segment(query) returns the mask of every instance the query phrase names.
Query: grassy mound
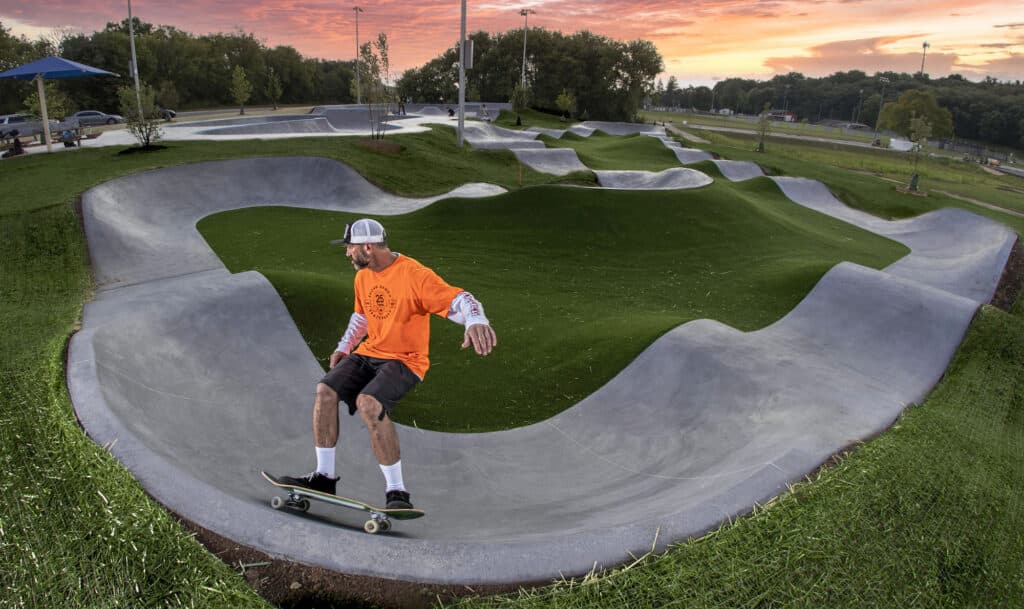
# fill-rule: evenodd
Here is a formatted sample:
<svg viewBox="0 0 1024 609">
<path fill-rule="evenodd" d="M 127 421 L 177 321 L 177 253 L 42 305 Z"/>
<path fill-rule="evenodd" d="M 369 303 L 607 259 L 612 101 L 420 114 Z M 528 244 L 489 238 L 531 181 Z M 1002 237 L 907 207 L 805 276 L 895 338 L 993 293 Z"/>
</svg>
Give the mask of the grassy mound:
<svg viewBox="0 0 1024 609">
<path fill-rule="evenodd" d="M 387 226 L 393 248 L 428 264 L 454 285 L 470 290 L 480 299 L 499 335 L 499 350 L 484 360 L 459 349 L 463 328 L 438 318 L 433 321 L 432 368 L 426 381 L 404 399 L 395 419 L 406 424 L 443 431 L 490 431 L 531 424 L 557 414 L 605 384 L 660 335 L 684 322 L 708 316 L 743 330 L 754 330 L 776 321 L 795 306 L 828 269 L 844 259 L 880 269 L 908 252 L 903 246 L 793 204 L 766 178 L 734 185 L 722 180 L 710 187 L 691 191 L 629 192 L 539 187 L 485 200 L 447 200 L 406 216 L 380 218 Z M 341 249 L 327 245 L 355 215 L 282 208 L 253 208 L 222 213 L 202 220 L 198 228 L 233 273 L 253 269 L 263 272 L 275 285 L 308 343 L 324 365 L 343 331 L 352 307 L 352 269 Z"/>
<path fill-rule="evenodd" d="M 658 171 L 679 166 L 679 162 L 675 155 L 660 140 L 646 135 L 638 134 L 627 136 L 612 136 L 599 131 L 588 137 L 579 137 L 568 134 L 558 139 L 543 135 L 538 137 L 550 148 L 573 148 L 584 165 L 596 170 L 635 170 Z"/>
</svg>

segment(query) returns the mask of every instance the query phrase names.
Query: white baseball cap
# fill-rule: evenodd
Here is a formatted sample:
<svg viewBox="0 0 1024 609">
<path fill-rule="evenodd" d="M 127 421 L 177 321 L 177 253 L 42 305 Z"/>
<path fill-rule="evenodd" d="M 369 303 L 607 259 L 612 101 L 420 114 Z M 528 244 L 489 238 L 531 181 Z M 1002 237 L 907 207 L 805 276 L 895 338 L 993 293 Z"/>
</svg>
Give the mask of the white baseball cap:
<svg viewBox="0 0 1024 609">
<path fill-rule="evenodd" d="M 386 232 L 382 224 L 375 220 L 367 218 L 365 218 L 346 225 L 343 239 L 330 241 L 332 245 L 364 244 L 365 243 L 384 243 L 386 240 Z"/>
</svg>

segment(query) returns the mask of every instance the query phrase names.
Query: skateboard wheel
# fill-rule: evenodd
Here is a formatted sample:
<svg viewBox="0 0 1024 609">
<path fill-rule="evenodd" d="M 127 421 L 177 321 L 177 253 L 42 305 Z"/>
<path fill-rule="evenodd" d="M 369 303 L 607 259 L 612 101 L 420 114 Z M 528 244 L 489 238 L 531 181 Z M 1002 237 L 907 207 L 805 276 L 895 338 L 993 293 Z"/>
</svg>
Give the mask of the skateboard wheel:
<svg viewBox="0 0 1024 609">
<path fill-rule="evenodd" d="M 382 532 L 386 532 L 390 530 L 391 528 L 391 522 L 388 520 L 384 520 L 379 523 L 380 525 L 380 529 Z"/>
<path fill-rule="evenodd" d="M 284 504 L 283 500 L 278 496 L 273 496 L 270 502 L 271 507 L 276 510 L 280 510 Z"/>
<path fill-rule="evenodd" d="M 376 520 L 371 519 L 365 522 L 364 526 L 364 530 L 370 534 L 375 534 L 382 529 L 380 525 Z"/>
<path fill-rule="evenodd" d="M 311 505 L 310 501 L 307 499 L 303 499 L 295 503 L 295 507 L 302 512 L 306 512 L 310 509 Z"/>
</svg>

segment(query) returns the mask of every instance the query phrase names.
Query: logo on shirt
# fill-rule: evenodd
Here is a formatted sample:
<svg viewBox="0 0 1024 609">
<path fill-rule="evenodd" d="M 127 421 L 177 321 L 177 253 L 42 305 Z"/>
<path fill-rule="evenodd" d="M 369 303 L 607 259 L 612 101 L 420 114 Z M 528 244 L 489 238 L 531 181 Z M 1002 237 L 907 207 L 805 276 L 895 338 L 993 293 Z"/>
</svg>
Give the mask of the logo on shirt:
<svg viewBox="0 0 1024 609">
<path fill-rule="evenodd" d="M 397 301 L 386 287 L 378 285 L 370 289 L 364 300 L 364 309 L 366 314 L 378 320 L 384 320 L 390 317 L 396 309 Z"/>
</svg>

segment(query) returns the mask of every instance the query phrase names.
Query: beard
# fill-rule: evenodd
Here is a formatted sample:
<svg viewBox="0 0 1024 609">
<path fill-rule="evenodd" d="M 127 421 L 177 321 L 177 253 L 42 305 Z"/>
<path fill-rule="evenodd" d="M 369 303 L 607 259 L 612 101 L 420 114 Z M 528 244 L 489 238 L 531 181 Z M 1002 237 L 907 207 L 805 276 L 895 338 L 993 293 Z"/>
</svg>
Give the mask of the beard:
<svg viewBox="0 0 1024 609">
<path fill-rule="evenodd" d="M 357 271 L 361 270 L 369 266 L 370 261 L 368 256 L 367 256 L 361 252 L 356 252 L 350 259 L 353 266 Z"/>
</svg>

